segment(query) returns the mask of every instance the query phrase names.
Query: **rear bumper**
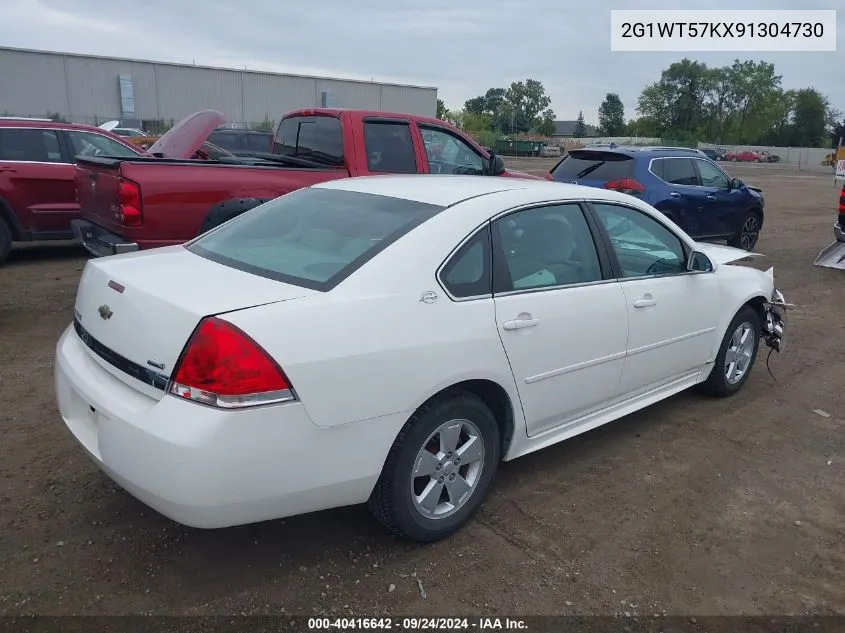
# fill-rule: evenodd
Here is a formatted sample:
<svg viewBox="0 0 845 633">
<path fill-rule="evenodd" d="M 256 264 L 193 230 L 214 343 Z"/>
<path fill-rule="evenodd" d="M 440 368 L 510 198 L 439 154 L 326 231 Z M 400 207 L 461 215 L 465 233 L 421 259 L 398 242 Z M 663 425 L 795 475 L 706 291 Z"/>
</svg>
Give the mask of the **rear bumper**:
<svg viewBox="0 0 845 633">
<path fill-rule="evenodd" d="M 137 243 L 128 241 L 120 236 L 110 232 L 89 221 L 81 219 L 75 219 L 70 222 L 74 237 L 80 240 L 85 248 L 94 256 L 100 257 L 138 251 L 139 247 Z"/>
</svg>

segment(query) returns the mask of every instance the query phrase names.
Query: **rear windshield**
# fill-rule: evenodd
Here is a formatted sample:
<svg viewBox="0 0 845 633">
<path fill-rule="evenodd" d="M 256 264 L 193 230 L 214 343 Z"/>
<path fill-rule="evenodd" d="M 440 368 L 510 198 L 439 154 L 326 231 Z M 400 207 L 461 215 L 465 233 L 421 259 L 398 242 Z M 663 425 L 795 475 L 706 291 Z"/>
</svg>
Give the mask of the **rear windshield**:
<svg viewBox="0 0 845 633">
<path fill-rule="evenodd" d="M 612 181 L 632 176 L 635 161 L 629 156 L 614 152 L 590 151 L 575 151 L 571 152 L 553 169 L 552 174 L 555 181 L 570 182 L 574 180 L 585 180 Z"/>
<path fill-rule="evenodd" d="M 332 189 L 308 188 L 299 190 L 254 208 L 230 223 L 208 233 L 185 245 L 191 252 L 236 269 L 283 282 L 322 291 L 331 289 L 399 238 L 438 213 L 443 207 L 398 198 Z"/>
<path fill-rule="evenodd" d="M 279 125 L 274 139 L 273 152 L 277 154 L 297 157 L 330 166 L 344 166 L 343 141 L 341 123 L 338 118 L 326 116 L 296 116 L 282 120 Z"/>
</svg>

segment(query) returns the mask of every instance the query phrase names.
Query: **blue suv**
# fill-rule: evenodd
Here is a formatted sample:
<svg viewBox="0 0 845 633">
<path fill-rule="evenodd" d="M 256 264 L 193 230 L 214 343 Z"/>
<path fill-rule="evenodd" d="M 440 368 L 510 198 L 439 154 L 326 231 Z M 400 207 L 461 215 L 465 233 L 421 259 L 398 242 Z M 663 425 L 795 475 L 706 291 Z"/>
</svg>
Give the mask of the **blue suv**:
<svg viewBox="0 0 845 633">
<path fill-rule="evenodd" d="M 701 151 L 681 148 L 629 147 L 603 146 L 572 150 L 550 171 L 553 181 L 610 189 L 636 196 L 661 211 L 696 240 L 726 240 L 729 245 L 746 250 L 753 249 L 758 240 L 764 217 L 764 199 L 759 189 L 746 186 L 741 180 L 730 177 Z"/>
</svg>

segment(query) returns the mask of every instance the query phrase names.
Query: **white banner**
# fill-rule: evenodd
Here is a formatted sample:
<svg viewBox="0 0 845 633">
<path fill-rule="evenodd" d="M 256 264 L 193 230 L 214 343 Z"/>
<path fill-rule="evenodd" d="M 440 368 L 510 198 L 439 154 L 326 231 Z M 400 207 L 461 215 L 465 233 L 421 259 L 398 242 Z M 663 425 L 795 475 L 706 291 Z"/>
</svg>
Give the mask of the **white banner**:
<svg viewBox="0 0 845 633">
<path fill-rule="evenodd" d="M 841 179 L 845 179 L 845 160 L 839 160 L 836 165 L 835 180 Z"/>
<path fill-rule="evenodd" d="M 835 52 L 837 43 L 836 10 L 611 10 L 611 51 L 720 52 L 787 52 L 810 51 Z"/>
</svg>

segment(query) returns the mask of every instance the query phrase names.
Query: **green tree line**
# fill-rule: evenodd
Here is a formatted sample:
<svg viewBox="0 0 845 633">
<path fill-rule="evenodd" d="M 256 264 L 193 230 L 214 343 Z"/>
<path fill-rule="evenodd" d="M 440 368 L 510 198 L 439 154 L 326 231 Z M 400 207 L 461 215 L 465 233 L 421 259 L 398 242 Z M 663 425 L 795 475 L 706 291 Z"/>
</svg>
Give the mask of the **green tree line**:
<svg viewBox="0 0 845 633">
<path fill-rule="evenodd" d="M 638 97 L 637 116 L 626 122 L 624 105 L 619 93 L 608 93 L 597 112 L 599 134 L 603 136 L 637 136 L 670 138 L 686 143 L 702 141 L 726 144 L 793 146 L 827 146 L 845 135 L 845 123 L 840 112 L 830 104 L 828 97 L 812 87 L 786 91 L 782 86 L 782 77 L 775 72 L 774 63 L 737 60 L 730 66 L 709 67 L 704 63 L 684 58 L 663 70 L 658 81 L 646 86 Z M 490 88 L 486 93 L 467 100 L 460 111 L 451 111 L 438 99 L 438 118 L 447 120 L 489 142 L 502 135 L 528 133 L 551 136 L 555 129 L 551 100 L 540 80 L 529 79 L 512 83 L 509 88 Z M 583 111 L 578 116 L 572 136 L 578 137 L 587 134 Z"/>
</svg>

